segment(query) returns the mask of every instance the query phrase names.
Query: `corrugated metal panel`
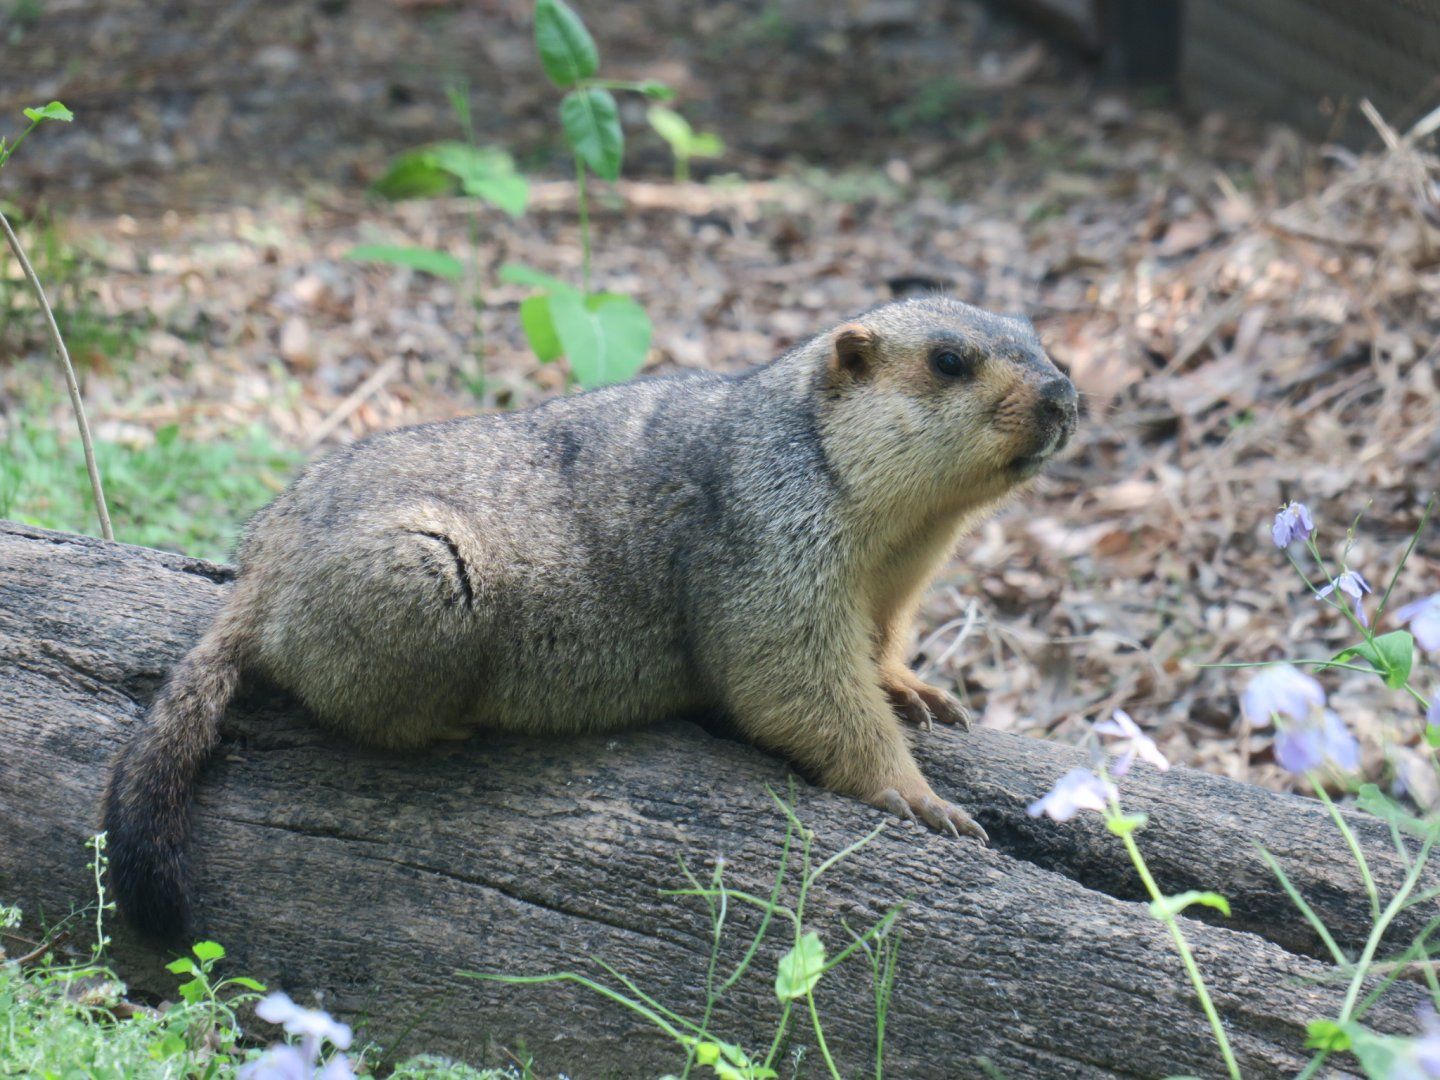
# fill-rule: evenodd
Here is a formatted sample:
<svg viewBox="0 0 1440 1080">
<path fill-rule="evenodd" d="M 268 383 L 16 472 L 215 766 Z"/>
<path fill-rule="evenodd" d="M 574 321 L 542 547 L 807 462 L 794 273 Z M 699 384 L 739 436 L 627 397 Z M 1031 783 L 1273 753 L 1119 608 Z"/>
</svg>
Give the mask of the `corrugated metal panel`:
<svg viewBox="0 0 1440 1080">
<path fill-rule="evenodd" d="M 1440 0 L 1187 0 L 1182 38 L 1181 91 L 1187 103 L 1289 122 L 1323 137 L 1336 134 L 1356 142 L 1373 138 L 1373 132 L 1354 108 L 1361 97 L 1368 97 L 1388 120 L 1402 126 L 1440 103 Z"/>
</svg>

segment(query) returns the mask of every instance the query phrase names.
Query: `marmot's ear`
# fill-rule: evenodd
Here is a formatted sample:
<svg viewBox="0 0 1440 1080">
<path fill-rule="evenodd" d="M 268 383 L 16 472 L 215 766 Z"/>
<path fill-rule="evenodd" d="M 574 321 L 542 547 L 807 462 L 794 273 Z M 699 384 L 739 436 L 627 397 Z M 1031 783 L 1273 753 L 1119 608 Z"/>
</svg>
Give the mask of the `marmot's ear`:
<svg viewBox="0 0 1440 1080">
<path fill-rule="evenodd" d="M 876 357 L 876 337 L 871 330 L 857 323 L 847 323 L 838 328 L 833 335 L 833 353 L 831 364 L 835 373 L 863 379 L 871 371 Z"/>
</svg>

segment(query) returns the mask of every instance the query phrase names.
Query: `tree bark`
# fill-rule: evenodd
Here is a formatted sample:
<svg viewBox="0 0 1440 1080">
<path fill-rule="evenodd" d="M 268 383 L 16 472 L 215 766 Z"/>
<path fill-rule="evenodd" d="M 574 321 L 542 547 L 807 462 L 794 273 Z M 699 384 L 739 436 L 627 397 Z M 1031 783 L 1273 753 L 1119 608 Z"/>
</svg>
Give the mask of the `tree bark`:
<svg viewBox="0 0 1440 1080">
<path fill-rule="evenodd" d="M 683 1063 L 673 1044 L 623 1008 L 570 983 L 517 988 L 460 979 L 457 970 L 535 974 L 611 962 L 659 1001 L 694 1019 L 702 1010 L 710 923 L 699 900 L 661 895 L 684 884 L 678 857 L 704 876 L 721 856 L 730 885 L 768 894 L 785 826 L 767 791 L 790 783 L 783 762 L 682 720 L 624 734 L 544 742 L 487 736 L 407 756 L 358 750 L 322 733 L 281 693 L 255 689 L 232 709 L 198 796 L 193 861 L 198 930 L 229 949 L 228 968 L 322 1003 L 400 1056 L 429 1049 L 481 1063 L 528 1051 L 541 1073 L 581 1078 L 657 1075 Z M 969 807 L 993 838 L 989 849 L 896 824 L 822 880 L 806 912 L 831 952 L 901 902 L 899 974 L 885 1036 L 886 1075 L 909 1078 L 983 1076 L 985 1059 L 1008 1078 L 1218 1076 L 1224 1069 L 1164 927 L 1149 916 L 1124 851 L 1093 815 L 1064 825 L 1029 819 L 1023 808 L 1083 757 L 1076 749 L 1000 733 L 939 730 L 918 737 L 918 754 L 937 791 Z M 228 568 L 180 556 L 0 522 L 0 899 L 51 923 L 93 900 L 85 853 L 110 757 L 136 727 L 165 673 L 198 636 L 233 577 Z M 1322 805 L 1179 768 L 1162 775 L 1142 765 L 1123 784 L 1126 809 L 1150 815 L 1138 839 L 1164 890 L 1218 889 L 1233 903 L 1229 920 L 1192 907 L 1183 920 L 1247 1078 L 1293 1075 L 1304 1064 L 1305 1022 L 1337 1013 L 1345 985 L 1257 853 L 1263 842 L 1353 956 L 1370 928 L 1369 907 L 1352 859 Z M 823 978 L 816 994 L 827 1040 L 844 1076 L 874 1075 L 874 1026 L 869 967 L 856 959 Z M 712 1027 L 722 1037 L 763 1052 L 779 1012 L 772 981 L 786 933 L 777 920 L 750 973 L 720 1001 Z M 798 781 L 795 806 L 824 857 L 886 820 L 879 812 Z M 117 929 L 113 957 L 134 989 L 174 992 L 162 958 Z M 1385 896 L 1404 873 L 1386 828 L 1363 815 L 1346 813 Z M 1422 992 L 1401 981 L 1368 1016 L 1379 1029 L 1408 1031 Z M 749 910 L 732 912 L 720 971 L 733 969 L 757 921 Z M 799 1021 L 789 1049 L 804 1052 L 800 1075 L 822 1074 L 813 1031 Z M 1434 911 L 1405 914 L 1390 937 L 1395 952 Z M 1343 1055 L 1329 1076 L 1359 1072 Z"/>
</svg>

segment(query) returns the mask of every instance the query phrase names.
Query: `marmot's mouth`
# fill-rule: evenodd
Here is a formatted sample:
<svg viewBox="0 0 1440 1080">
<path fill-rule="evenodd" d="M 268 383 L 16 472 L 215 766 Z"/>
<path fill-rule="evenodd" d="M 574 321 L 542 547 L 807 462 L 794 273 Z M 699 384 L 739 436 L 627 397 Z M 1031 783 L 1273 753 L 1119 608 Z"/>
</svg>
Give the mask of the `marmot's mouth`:
<svg viewBox="0 0 1440 1080">
<path fill-rule="evenodd" d="M 1018 456 L 1012 460 L 1010 468 L 1013 474 L 1023 479 L 1031 477 L 1038 473 L 1049 460 L 1066 446 L 1073 430 L 1072 425 L 1063 425 L 1055 428 L 1043 444 L 1037 449 L 1029 453 Z"/>
<path fill-rule="evenodd" d="M 1041 470 L 1048 460 L 1050 455 L 1046 453 L 1023 455 L 1012 460 L 1010 467 L 1011 474 L 1020 479 L 1027 479 L 1034 476 Z"/>
</svg>

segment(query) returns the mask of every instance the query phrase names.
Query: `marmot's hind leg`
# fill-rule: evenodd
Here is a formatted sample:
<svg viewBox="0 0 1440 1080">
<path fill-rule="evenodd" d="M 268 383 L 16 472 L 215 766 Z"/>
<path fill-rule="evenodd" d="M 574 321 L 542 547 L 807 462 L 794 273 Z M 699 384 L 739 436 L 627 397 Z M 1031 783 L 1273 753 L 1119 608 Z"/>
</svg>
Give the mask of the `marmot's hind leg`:
<svg viewBox="0 0 1440 1080">
<path fill-rule="evenodd" d="M 484 606 L 476 536 L 442 514 L 419 509 L 350 533 L 319 551 L 296 553 L 307 565 L 273 591 L 262 647 L 261 664 L 302 699 L 324 724 L 369 746 L 404 748 L 464 737 L 471 725 L 482 675 L 483 645 L 491 615 Z"/>
</svg>

